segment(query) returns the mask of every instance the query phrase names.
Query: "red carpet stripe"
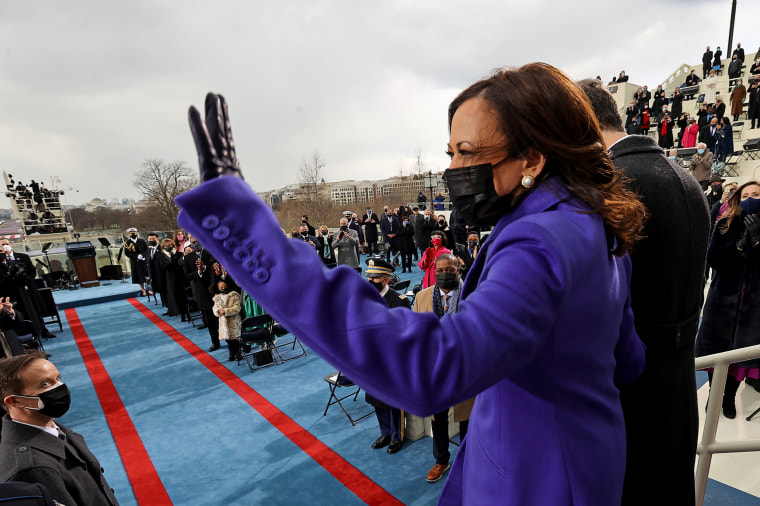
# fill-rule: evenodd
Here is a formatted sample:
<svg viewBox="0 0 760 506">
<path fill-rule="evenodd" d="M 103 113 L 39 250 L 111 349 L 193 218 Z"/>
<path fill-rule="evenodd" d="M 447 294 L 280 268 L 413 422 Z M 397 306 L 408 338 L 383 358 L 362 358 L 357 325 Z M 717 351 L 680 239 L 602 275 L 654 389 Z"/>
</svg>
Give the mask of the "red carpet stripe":
<svg viewBox="0 0 760 506">
<path fill-rule="evenodd" d="M 147 318 L 181 346 L 243 399 L 270 423 L 365 503 L 371 505 L 402 505 L 403 503 L 377 484 L 289 417 L 256 391 L 206 352 L 176 330 L 136 299 L 132 298 L 128 301 Z"/>
<path fill-rule="evenodd" d="M 172 503 L 156 471 L 137 431 L 125 408 L 111 379 L 77 315 L 75 309 L 66 309 L 65 314 L 91 379 L 123 463 L 131 486 L 138 503 L 146 505 L 171 505 Z"/>
</svg>

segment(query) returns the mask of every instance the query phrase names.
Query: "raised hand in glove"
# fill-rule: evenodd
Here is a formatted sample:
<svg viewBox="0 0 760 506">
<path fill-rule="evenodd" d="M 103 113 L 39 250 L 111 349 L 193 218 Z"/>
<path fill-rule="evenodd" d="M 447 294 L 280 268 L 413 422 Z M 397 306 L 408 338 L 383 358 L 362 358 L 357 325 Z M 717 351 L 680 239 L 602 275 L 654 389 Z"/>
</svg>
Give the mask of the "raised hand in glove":
<svg viewBox="0 0 760 506">
<path fill-rule="evenodd" d="M 760 243 L 760 216 L 754 214 L 745 216 L 744 220 L 745 230 L 746 228 L 745 234 L 749 240 L 749 246 L 753 246 Z"/>
<path fill-rule="evenodd" d="M 190 128 L 194 139 L 199 160 L 200 178 L 200 183 L 222 176 L 230 175 L 242 178 L 232 136 L 226 101 L 223 96 L 212 93 L 208 93 L 205 100 L 205 121 L 201 116 L 198 110 L 192 105 L 189 109 L 188 116 Z"/>
</svg>

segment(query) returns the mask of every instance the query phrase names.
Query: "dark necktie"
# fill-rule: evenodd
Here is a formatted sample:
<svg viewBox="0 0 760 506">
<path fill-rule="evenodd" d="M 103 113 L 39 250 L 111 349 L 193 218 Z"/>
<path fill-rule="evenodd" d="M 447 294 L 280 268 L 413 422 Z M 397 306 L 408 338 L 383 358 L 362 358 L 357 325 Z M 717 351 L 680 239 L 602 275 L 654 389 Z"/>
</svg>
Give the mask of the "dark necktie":
<svg viewBox="0 0 760 506">
<path fill-rule="evenodd" d="M 445 294 L 443 295 L 444 303 L 444 313 L 447 313 L 448 311 L 449 306 L 448 304 L 448 300 L 450 297 L 450 295 L 449 294 Z"/>
</svg>

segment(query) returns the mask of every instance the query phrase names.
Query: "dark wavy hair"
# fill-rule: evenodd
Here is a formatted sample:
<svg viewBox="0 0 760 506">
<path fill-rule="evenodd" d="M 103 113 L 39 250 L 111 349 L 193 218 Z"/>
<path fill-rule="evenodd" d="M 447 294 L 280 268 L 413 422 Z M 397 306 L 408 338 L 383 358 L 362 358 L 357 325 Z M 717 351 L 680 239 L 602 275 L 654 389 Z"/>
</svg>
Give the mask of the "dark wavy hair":
<svg viewBox="0 0 760 506">
<path fill-rule="evenodd" d="M 592 213 L 599 213 L 608 232 L 618 240 L 612 252 L 616 255 L 622 255 L 629 251 L 640 238 L 647 211 L 634 192 L 625 186 L 620 172 L 616 171 L 604 145 L 598 123 L 588 99 L 578 85 L 558 69 L 545 63 L 532 63 L 516 69 L 501 69 L 463 91 L 450 105 L 448 118 L 450 130 L 454 114 L 463 103 L 472 98 L 479 97 L 489 102 L 498 116 L 501 128 L 507 139 L 505 148 L 507 153 L 514 156 L 524 156 L 531 150 L 542 154 L 546 160 L 544 168 L 536 184 L 552 175 L 558 175 L 569 191 L 590 207 Z"/>
</svg>

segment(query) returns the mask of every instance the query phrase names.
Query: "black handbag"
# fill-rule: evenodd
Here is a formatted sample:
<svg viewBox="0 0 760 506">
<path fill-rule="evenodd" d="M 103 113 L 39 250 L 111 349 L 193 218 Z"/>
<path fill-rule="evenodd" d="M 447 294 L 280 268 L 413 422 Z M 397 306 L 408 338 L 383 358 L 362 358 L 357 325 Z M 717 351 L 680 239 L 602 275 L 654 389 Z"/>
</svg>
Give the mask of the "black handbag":
<svg viewBox="0 0 760 506">
<path fill-rule="evenodd" d="M 256 366 L 261 366 L 273 363 L 274 361 L 273 355 L 271 349 L 265 349 L 257 352 L 253 353 L 253 361 Z"/>
</svg>

